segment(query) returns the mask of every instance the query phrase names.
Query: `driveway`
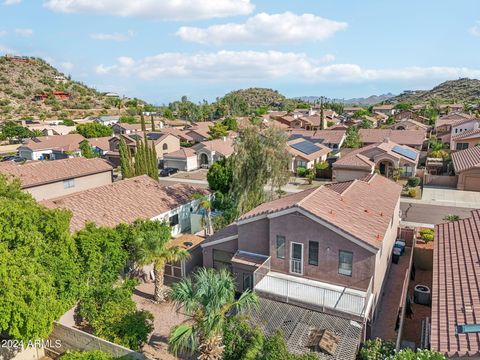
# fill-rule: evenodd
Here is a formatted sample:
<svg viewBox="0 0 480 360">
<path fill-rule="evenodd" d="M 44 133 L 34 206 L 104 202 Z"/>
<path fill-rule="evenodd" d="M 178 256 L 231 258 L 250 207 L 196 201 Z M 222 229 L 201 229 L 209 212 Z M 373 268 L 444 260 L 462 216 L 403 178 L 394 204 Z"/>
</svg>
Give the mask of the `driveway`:
<svg viewBox="0 0 480 360">
<path fill-rule="evenodd" d="M 448 215 L 457 215 L 463 219 L 471 216 L 471 208 L 463 208 L 451 206 L 443 206 L 427 204 L 413 203 L 408 203 L 402 202 L 400 206 L 402 213 L 402 225 L 411 225 L 418 224 L 418 226 L 423 225 L 430 225 L 429 228 L 433 225 L 445 222 L 444 218 Z"/>
<path fill-rule="evenodd" d="M 424 187 L 423 192 L 421 203 L 426 204 L 445 206 L 461 207 L 466 208 L 480 208 L 480 192 L 468 191 L 463 191 L 450 188 L 432 187 Z"/>
</svg>

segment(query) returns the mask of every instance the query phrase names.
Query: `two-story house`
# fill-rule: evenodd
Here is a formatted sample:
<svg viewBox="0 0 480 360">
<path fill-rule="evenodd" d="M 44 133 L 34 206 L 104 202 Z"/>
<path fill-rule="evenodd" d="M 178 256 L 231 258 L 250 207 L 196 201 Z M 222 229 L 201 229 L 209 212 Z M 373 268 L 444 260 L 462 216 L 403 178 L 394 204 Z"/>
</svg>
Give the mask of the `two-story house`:
<svg viewBox="0 0 480 360">
<path fill-rule="evenodd" d="M 333 314 L 359 322 L 365 332 L 365 324 L 374 317 L 387 273 L 400 219 L 399 209 L 401 186 L 379 175 L 370 175 L 361 179 L 321 186 L 265 203 L 245 214 L 235 223 L 206 239 L 202 245 L 204 267 L 227 268 L 231 270 L 236 280 L 238 291 L 254 289 L 260 296 L 302 306 L 319 312 Z"/>
</svg>

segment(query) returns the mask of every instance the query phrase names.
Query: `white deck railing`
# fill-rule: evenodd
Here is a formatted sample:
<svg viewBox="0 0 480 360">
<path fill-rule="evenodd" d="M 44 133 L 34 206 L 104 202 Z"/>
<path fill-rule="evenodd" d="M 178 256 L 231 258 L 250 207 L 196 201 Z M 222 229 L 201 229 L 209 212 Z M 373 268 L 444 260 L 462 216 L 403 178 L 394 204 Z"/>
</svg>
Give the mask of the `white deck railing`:
<svg viewBox="0 0 480 360">
<path fill-rule="evenodd" d="M 294 276 L 273 272 L 269 272 L 263 276 L 260 280 L 255 283 L 255 291 L 276 297 L 285 302 L 298 302 L 315 307 L 322 311 L 329 309 L 350 314 L 361 317 L 367 317 L 366 312 L 371 294 L 372 281 L 370 281 L 369 288 L 365 291 L 358 290 Z"/>
</svg>

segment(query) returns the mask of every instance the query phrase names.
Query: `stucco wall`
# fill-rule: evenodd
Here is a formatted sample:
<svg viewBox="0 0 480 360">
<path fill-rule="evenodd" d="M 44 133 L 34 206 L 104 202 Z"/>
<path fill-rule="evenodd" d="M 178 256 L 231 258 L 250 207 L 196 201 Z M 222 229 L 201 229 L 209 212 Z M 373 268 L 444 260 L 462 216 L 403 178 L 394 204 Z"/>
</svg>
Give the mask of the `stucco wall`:
<svg viewBox="0 0 480 360">
<path fill-rule="evenodd" d="M 112 183 L 112 171 L 107 171 L 105 172 L 91 175 L 77 178 L 74 179 L 74 187 L 66 189 L 65 190 L 63 181 L 43 185 L 24 189 L 28 192 L 33 195 L 35 199 L 39 201 L 42 200 L 66 195 L 80 191 Z"/>
<path fill-rule="evenodd" d="M 461 190 L 472 191 L 480 191 L 480 169 L 472 169 L 463 172 L 459 174 L 458 179 L 457 185 L 457 189 Z"/>
<path fill-rule="evenodd" d="M 343 181 L 347 181 L 355 179 L 358 179 L 370 174 L 373 172 L 373 168 L 369 171 L 365 170 L 343 169 L 337 168 L 337 170 L 334 166 L 333 171 L 333 180 L 340 182 Z"/>
<path fill-rule="evenodd" d="M 163 159 L 163 155 L 170 153 L 180 150 L 180 140 L 176 136 L 170 135 L 156 145 L 156 150 L 158 159 Z M 163 149 L 164 144 L 168 145 L 167 146 L 167 149 Z"/>
<path fill-rule="evenodd" d="M 374 273 L 375 261 L 375 254 L 344 238 L 340 235 L 317 223 L 301 214 L 296 213 L 278 217 L 270 220 L 270 227 L 269 242 L 271 258 L 271 266 L 272 270 L 284 273 L 289 273 L 290 246 L 291 242 L 301 243 L 305 245 L 303 247 L 304 269 L 304 277 L 359 289 L 366 289 Z M 353 252 L 353 267 L 352 276 L 346 276 L 338 273 L 339 250 L 349 251 Z M 319 266 L 308 265 L 308 241 L 317 241 L 319 244 Z M 286 249 L 285 259 L 279 259 L 276 255 L 276 235 L 281 235 L 285 236 L 286 244 Z"/>
<path fill-rule="evenodd" d="M 238 249 L 238 239 L 234 239 L 229 241 L 217 244 L 210 246 L 203 247 L 203 266 L 207 268 L 212 268 L 213 266 L 213 249 L 235 253 Z"/>
<path fill-rule="evenodd" d="M 238 226 L 238 239 L 239 237 L 238 245 L 240 250 L 244 251 L 268 256 L 270 255 L 269 238 L 269 220 L 265 218 Z"/>
</svg>

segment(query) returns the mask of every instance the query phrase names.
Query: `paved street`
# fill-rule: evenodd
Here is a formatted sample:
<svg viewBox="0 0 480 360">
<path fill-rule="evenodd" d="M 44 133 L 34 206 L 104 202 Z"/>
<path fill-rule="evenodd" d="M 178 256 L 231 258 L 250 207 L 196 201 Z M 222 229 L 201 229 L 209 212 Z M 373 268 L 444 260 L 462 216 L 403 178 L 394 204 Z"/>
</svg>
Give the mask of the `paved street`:
<svg viewBox="0 0 480 360">
<path fill-rule="evenodd" d="M 436 224 L 445 222 L 443 219 L 446 215 L 451 214 L 457 215 L 461 218 L 470 217 L 472 208 L 462 208 L 451 206 L 441 206 L 429 204 L 411 203 L 406 203 L 402 202 L 400 206 L 402 213 L 402 221 L 427 224 Z"/>
</svg>

